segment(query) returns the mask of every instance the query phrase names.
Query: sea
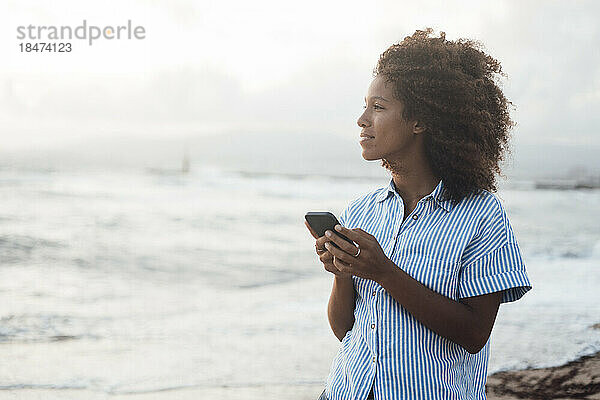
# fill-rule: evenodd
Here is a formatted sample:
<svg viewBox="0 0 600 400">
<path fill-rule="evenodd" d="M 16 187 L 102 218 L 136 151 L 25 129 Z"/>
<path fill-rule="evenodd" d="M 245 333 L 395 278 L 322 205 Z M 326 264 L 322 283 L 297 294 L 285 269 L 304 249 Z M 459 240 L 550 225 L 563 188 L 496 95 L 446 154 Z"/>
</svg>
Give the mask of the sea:
<svg viewBox="0 0 600 400">
<path fill-rule="evenodd" d="M 314 254 L 314 241 L 302 222 L 307 211 L 330 211 L 338 215 L 351 200 L 389 182 L 388 175 L 372 176 L 255 172 L 194 163 L 187 174 L 175 169 L 125 168 L 66 169 L 2 166 L 0 172 L 0 398 L 33 399 L 170 399 L 174 398 L 263 399 L 317 399 L 340 343 L 331 331 L 325 314 L 333 276 L 324 270 Z M 504 370 L 557 365 L 600 350 L 600 190 L 538 190 L 530 181 L 507 182 L 497 191 L 516 234 L 533 288 L 521 300 L 501 306 L 493 331 L 489 372 Z"/>
</svg>

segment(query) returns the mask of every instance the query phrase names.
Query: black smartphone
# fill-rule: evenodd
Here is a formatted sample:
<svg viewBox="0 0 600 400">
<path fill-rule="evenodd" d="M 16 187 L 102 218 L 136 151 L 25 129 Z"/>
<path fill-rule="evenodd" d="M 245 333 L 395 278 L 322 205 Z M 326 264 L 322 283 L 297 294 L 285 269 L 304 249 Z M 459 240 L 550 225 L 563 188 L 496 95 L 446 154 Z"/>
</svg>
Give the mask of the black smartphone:
<svg viewBox="0 0 600 400">
<path fill-rule="evenodd" d="M 354 244 L 354 242 L 334 229 L 335 225 L 340 224 L 337 218 L 332 213 L 328 212 L 308 212 L 305 216 L 306 220 L 311 227 L 320 237 L 324 236 L 326 230 L 330 230 L 349 243 Z M 331 242 L 334 246 L 340 248 L 335 243 Z"/>
</svg>

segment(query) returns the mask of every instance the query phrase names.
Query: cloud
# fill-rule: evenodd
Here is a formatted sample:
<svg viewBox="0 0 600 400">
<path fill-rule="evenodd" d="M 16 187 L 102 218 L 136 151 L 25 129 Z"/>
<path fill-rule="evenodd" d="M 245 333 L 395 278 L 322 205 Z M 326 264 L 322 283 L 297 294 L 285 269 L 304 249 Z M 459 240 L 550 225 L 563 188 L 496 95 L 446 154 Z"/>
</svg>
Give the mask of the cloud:
<svg viewBox="0 0 600 400">
<path fill-rule="evenodd" d="M 69 21 L 79 21 L 80 14 L 99 23 L 129 16 L 147 27 L 148 41 L 81 49 L 65 58 L 41 55 L 48 62 L 34 63 L 32 55 L 16 54 L 0 68 L 0 120 L 4 125 L 3 142 L 8 146 L 53 133 L 53 143 L 75 135 L 105 135 L 109 132 L 140 132 L 149 135 L 201 132 L 269 130 L 324 131 L 353 136 L 356 118 L 377 57 L 387 46 L 418 29 L 429 26 L 446 31 L 449 38 L 466 37 L 481 40 L 489 53 L 500 60 L 509 77 L 504 83 L 506 95 L 515 105 L 516 141 L 532 143 L 599 143 L 600 69 L 600 3 L 589 1 L 568 2 L 548 1 L 542 7 L 535 1 L 448 2 L 426 1 L 415 5 L 383 0 L 368 6 L 359 2 L 323 4 L 315 13 L 317 3 L 290 7 L 278 2 L 237 3 L 233 1 L 218 3 L 184 1 L 168 2 L 126 2 L 118 18 L 103 5 L 86 6 L 64 0 L 57 7 L 69 9 Z M 41 3 L 12 3 L 1 20 L 12 30 L 11 16 L 47 19 L 59 24 L 59 14 Z M 4 40 L 2 51 L 15 53 L 15 42 Z"/>
</svg>

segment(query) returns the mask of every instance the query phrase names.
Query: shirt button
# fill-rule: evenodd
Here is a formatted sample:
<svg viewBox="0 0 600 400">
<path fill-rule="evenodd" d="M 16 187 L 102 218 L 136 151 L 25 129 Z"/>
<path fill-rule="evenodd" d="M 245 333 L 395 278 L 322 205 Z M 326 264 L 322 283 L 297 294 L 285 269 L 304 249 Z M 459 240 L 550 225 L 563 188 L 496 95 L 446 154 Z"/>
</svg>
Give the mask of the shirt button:
<svg viewBox="0 0 600 400">
<path fill-rule="evenodd" d="M 372 361 L 374 364 L 376 362 L 376 358 L 377 357 L 373 356 Z"/>
<path fill-rule="evenodd" d="M 414 214 L 416 215 L 413 215 L 412 219 L 413 217 L 413 220 L 417 220 L 418 219 L 418 215 Z"/>
<path fill-rule="evenodd" d="M 371 324 L 371 328 L 374 329 L 375 328 L 375 324 Z"/>
<path fill-rule="evenodd" d="M 376 296 L 376 293 L 378 292 L 374 291 L 372 292 L 372 296 Z"/>
</svg>

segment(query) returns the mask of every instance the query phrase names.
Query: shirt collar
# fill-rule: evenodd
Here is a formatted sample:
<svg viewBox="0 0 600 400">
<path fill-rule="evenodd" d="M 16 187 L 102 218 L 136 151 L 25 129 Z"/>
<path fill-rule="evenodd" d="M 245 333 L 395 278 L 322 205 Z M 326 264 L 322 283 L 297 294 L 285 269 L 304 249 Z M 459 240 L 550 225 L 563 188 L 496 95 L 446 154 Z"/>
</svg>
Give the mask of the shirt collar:
<svg viewBox="0 0 600 400">
<path fill-rule="evenodd" d="M 429 194 L 423 197 L 423 199 L 432 198 L 435 200 L 438 205 L 448 212 L 452 211 L 453 205 L 450 200 L 444 200 L 443 195 L 445 191 L 445 188 L 442 180 L 440 180 L 438 184 L 434 190 Z M 377 202 L 381 202 L 387 199 L 390 195 L 396 193 L 395 186 L 391 178 L 389 185 L 385 188 L 377 195 L 376 200 Z"/>
</svg>

